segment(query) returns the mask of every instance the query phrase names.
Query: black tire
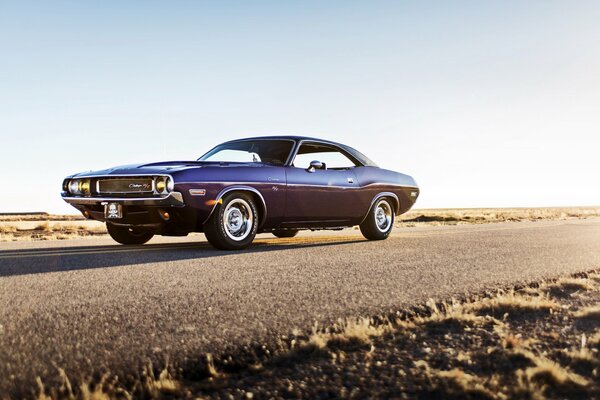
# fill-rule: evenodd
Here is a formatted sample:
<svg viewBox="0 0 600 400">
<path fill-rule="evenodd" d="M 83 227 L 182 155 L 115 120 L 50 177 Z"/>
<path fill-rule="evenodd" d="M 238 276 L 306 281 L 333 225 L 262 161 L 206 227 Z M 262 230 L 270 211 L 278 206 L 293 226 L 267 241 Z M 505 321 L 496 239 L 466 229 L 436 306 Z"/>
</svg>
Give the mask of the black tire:
<svg viewBox="0 0 600 400">
<path fill-rule="evenodd" d="M 225 250 L 238 250 L 246 248 L 251 244 L 255 237 L 258 227 L 258 213 L 256 205 L 251 195 L 243 192 L 233 192 L 225 195 L 220 203 L 216 207 L 207 223 L 204 226 L 204 232 L 207 239 L 211 245 L 218 249 Z M 229 224 L 225 223 L 229 220 Z"/>
<path fill-rule="evenodd" d="M 275 236 L 279 238 L 290 238 L 295 237 L 298 233 L 300 231 L 296 230 L 275 230 L 271 233 Z"/>
<path fill-rule="evenodd" d="M 393 202 L 387 198 L 379 198 L 373 205 L 364 221 L 360 225 L 361 232 L 366 239 L 371 240 L 383 240 L 387 238 L 393 229 L 394 219 L 394 213 Z"/>
<path fill-rule="evenodd" d="M 106 225 L 109 235 L 117 242 L 121 244 L 128 245 L 140 245 L 145 243 L 149 241 L 154 235 L 154 234 L 150 232 L 124 226 L 120 226 L 107 223 Z"/>
</svg>

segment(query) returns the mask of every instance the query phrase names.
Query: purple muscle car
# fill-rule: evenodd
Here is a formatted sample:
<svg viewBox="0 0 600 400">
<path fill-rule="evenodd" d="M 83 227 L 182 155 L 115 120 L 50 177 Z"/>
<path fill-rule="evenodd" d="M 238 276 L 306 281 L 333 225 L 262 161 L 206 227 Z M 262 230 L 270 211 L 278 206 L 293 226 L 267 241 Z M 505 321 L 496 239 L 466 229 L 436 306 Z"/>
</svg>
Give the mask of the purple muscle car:
<svg viewBox="0 0 600 400">
<path fill-rule="evenodd" d="M 63 181 L 62 197 L 89 219 L 104 221 L 112 238 L 121 244 L 143 244 L 155 235 L 184 236 L 191 232 L 204 232 L 209 242 L 218 249 L 242 249 L 250 245 L 257 233 L 270 232 L 281 238 L 294 236 L 302 229 L 338 229 L 359 225 L 362 233 L 369 240 L 386 239 L 393 228 L 394 216 L 410 210 L 419 195 L 419 190 L 413 178 L 407 175 L 379 168 L 371 160 L 351 147 L 320 139 L 292 136 L 274 136 L 234 140 L 217 146 L 195 161 L 174 161 L 125 166 L 70 176 Z"/>
</svg>

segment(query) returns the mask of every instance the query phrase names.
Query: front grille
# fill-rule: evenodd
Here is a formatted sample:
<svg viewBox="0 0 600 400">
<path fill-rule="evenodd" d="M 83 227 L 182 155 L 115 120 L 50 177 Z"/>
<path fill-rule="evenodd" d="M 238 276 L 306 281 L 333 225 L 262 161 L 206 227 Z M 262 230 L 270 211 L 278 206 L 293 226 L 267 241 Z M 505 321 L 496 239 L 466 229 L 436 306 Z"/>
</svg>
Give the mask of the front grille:
<svg viewBox="0 0 600 400">
<path fill-rule="evenodd" d="M 98 180 L 97 188 L 99 194 L 151 194 L 154 192 L 153 187 L 153 178 L 119 178 L 117 179 L 102 179 Z"/>
</svg>

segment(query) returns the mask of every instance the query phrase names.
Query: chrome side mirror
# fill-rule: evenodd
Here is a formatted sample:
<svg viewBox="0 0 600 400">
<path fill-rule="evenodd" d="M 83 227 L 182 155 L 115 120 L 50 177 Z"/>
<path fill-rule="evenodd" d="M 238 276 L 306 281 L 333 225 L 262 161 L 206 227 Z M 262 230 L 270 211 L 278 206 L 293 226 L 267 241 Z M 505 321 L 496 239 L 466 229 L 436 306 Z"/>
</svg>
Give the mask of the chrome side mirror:
<svg viewBox="0 0 600 400">
<path fill-rule="evenodd" d="M 317 160 L 314 160 L 310 162 L 310 165 L 307 171 L 312 173 L 313 172 L 318 169 L 326 169 L 325 164 Z"/>
</svg>

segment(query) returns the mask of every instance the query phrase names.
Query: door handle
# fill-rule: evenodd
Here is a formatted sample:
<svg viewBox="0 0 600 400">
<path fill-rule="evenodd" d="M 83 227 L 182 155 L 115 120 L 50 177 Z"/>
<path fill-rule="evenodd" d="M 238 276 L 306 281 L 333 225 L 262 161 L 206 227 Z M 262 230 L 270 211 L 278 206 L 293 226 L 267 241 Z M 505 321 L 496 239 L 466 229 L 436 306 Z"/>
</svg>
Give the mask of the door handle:
<svg viewBox="0 0 600 400">
<path fill-rule="evenodd" d="M 347 180 L 348 183 L 354 183 L 354 179 L 350 177 L 348 177 Z"/>
</svg>

